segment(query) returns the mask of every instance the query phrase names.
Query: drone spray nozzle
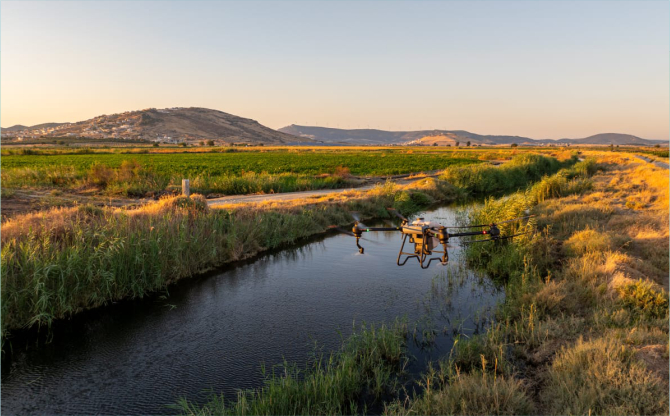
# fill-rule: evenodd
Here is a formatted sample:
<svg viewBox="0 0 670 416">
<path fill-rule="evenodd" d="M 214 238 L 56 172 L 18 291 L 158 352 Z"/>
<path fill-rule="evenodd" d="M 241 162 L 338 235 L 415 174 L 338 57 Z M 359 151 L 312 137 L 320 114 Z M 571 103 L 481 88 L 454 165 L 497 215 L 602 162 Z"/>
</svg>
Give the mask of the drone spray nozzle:
<svg viewBox="0 0 670 416">
<path fill-rule="evenodd" d="M 488 234 L 491 235 L 492 238 L 498 238 L 500 235 L 500 231 L 496 224 L 492 224 L 489 229 Z"/>
</svg>

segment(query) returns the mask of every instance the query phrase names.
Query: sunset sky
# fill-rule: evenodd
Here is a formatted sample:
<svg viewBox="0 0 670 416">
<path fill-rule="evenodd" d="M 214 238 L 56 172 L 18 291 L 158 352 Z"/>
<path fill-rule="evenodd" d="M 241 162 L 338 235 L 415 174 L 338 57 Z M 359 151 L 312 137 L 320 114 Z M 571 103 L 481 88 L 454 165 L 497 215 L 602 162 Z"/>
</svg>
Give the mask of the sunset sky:
<svg viewBox="0 0 670 416">
<path fill-rule="evenodd" d="M 460 129 L 482 134 L 507 134 L 538 138 L 577 138 L 605 132 L 627 133 L 650 139 L 668 139 L 670 119 L 670 7 L 668 1 L 528 2 L 134 2 L 2 2 L 0 6 L 0 122 L 2 126 L 83 120 L 99 115 L 153 107 L 193 106 L 211 108 L 256 120 L 272 129 L 294 124 L 349 128 L 376 128 L 388 130 Z"/>
</svg>

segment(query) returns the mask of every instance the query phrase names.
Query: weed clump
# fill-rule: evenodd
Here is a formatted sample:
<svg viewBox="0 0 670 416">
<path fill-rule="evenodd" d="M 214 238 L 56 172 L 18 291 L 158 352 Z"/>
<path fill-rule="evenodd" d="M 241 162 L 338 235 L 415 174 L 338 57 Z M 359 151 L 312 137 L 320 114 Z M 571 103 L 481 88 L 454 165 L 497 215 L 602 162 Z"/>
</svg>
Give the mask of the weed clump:
<svg viewBox="0 0 670 416">
<path fill-rule="evenodd" d="M 563 246 L 569 256 L 576 256 L 585 254 L 591 252 L 603 252 L 609 250 L 612 246 L 612 242 L 610 236 L 607 234 L 599 232 L 590 228 L 575 232 L 563 245 Z"/>
<path fill-rule="evenodd" d="M 620 285 L 617 290 L 624 305 L 635 313 L 651 319 L 666 318 L 668 315 L 668 293 L 662 289 L 658 291 L 651 282 L 644 280 L 640 280 Z"/>
<path fill-rule="evenodd" d="M 579 339 L 574 346 L 561 349 L 547 373 L 546 379 L 547 387 L 543 389 L 542 400 L 547 407 L 550 414 L 662 414 L 667 412 L 667 390 L 658 379 L 648 372 L 636 358 L 634 350 L 610 338 L 600 338 L 589 341 Z"/>
</svg>

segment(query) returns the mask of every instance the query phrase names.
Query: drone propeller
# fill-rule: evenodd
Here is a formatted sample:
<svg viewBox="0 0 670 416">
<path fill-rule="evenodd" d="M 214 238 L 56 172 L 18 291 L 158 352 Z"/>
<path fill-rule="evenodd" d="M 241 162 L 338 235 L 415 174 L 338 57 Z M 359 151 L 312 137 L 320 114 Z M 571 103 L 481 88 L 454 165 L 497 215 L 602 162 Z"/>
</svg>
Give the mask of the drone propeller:
<svg viewBox="0 0 670 416">
<path fill-rule="evenodd" d="M 362 223 L 359 213 L 355 211 L 350 212 L 350 214 L 354 219 L 356 222 L 356 227 L 361 228 L 369 228 L 364 224 Z"/>
<path fill-rule="evenodd" d="M 395 215 L 400 219 L 406 222 L 409 222 L 409 220 L 401 214 L 394 208 L 387 208 L 387 210 L 391 212 Z"/>
<path fill-rule="evenodd" d="M 330 229 L 335 230 L 339 232 L 350 236 L 355 237 L 355 234 L 350 231 L 344 229 L 338 226 L 334 225 L 331 225 L 326 228 Z"/>
<path fill-rule="evenodd" d="M 395 226 L 391 221 L 387 220 L 382 220 L 382 221 L 386 226 L 391 227 L 395 227 Z"/>
<path fill-rule="evenodd" d="M 326 228 L 330 229 L 335 230 L 343 234 L 345 234 L 349 236 L 356 237 L 356 235 L 352 232 L 341 227 L 335 225 L 331 225 Z M 382 243 L 378 241 L 372 240 L 363 237 L 359 237 L 362 239 L 367 242 L 372 243 L 378 245 L 382 245 Z"/>
<path fill-rule="evenodd" d="M 445 228 L 456 229 L 479 228 L 481 228 L 488 227 L 494 224 L 497 225 L 513 222 L 529 218 L 535 217 L 535 215 L 527 215 L 529 216 L 524 216 L 504 221 L 498 222 L 496 222 L 489 224 L 470 225 L 464 226 L 449 226 Z"/>
</svg>

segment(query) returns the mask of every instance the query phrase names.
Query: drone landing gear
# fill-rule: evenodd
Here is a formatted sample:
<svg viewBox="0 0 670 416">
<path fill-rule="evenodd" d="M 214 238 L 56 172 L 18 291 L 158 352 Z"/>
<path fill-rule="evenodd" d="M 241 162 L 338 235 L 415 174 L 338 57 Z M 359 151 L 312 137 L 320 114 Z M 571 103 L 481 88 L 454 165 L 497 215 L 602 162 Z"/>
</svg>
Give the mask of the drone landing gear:
<svg viewBox="0 0 670 416">
<path fill-rule="evenodd" d="M 447 246 L 446 242 L 441 243 L 443 247 L 443 251 L 435 250 L 432 247 L 432 237 L 426 234 L 420 235 L 412 235 L 404 234 L 403 240 L 397 260 L 397 266 L 403 266 L 411 258 L 416 258 L 420 264 L 422 269 L 428 269 L 432 261 L 439 260 L 442 265 L 446 265 L 449 259 L 448 257 Z M 415 245 L 415 251 L 412 253 L 402 251 L 409 236 L 410 240 L 410 243 Z M 434 257 L 427 259 L 427 257 L 434 253 L 443 253 L 442 257 Z M 403 255 L 407 256 L 400 262 Z"/>
<path fill-rule="evenodd" d="M 360 254 L 364 254 L 364 248 L 359 244 L 360 236 L 356 236 L 356 246 L 358 247 L 359 251 Z"/>
</svg>

